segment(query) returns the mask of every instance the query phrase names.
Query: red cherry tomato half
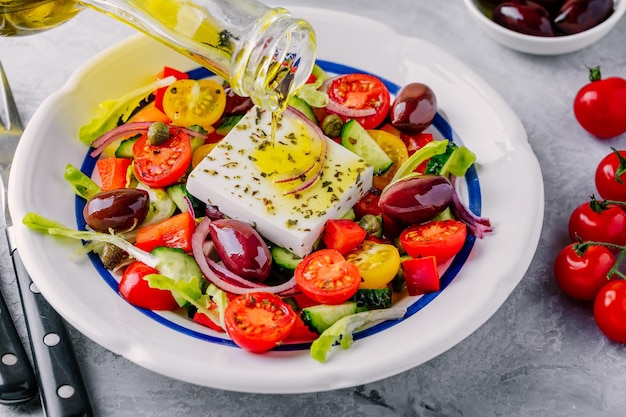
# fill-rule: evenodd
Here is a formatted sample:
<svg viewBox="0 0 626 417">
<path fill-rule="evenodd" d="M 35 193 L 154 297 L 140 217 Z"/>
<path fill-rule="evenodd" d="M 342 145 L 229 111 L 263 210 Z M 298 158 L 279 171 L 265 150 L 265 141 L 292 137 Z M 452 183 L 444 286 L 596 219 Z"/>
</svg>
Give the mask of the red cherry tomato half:
<svg viewBox="0 0 626 417">
<path fill-rule="evenodd" d="M 569 231 L 570 239 L 574 242 L 578 241 L 577 236 L 583 241 L 592 241 L 610 243 L 621 246 L 626 245 L 626 213 L 620 207 L 608 204 L 605 209 L 598 206 L 602 205 L 598 201 L 592 200 L 591 202 L 587 202 L 580 205 L 572 212 L 569 222 Z"/>
<path fill-rule="evenodd" d="M 465 224 L 459 221 L 449 220 L 432 221 L 419 225 L 411 226 L 403 231 L 400 235 L 400 242 L 407 254 L 414 258 L 430 256 L 434 256 L 438 264 L 442 264 L 457 254 L 462 247 L 466 239 L 467 233 L 467 228 Z"/>
<path fill-rule="evenodd" d="M 626 130 L 626 80 L 619 77 L 613 77 L 602 79 L 599 67 L 591 68 L 589 78 L 591 82 L 581 88 L 574 99 L 574 115 L 582 127 L 591 134 L 599 138 L 611 138 L 623 134 Z"/>
<path fill-rule="evenodd" d="M 258 353 L 267 351 L 280 344 L 288 337 L 296 322 L 296 314 L 289 305 L 276 295 L 264 292 L 256 292 L 238 296 L 230 301 L 225 311 L 224 323 L 228 334 L 237 345 L 249 351 Z"/>
<path fill-rule="evenodd" d="M 342 117 L 344 120 L 353 119 L 357 120 L 365 129 L 373 129 L 380 125 L 387 116 L 390 108 L 390 97 L 389 90 L 379 78 L 368 74 L 347 74 L 334 79 L 331 83 L 328 89 L 329 99 L 332 103 L 326 108 L 331 112 L 335 113 Z M 357 116 L 359 112 L 367 109 L 371 109 L 373 114 L 363 117 Z"/>
<path fill-rule="evenodd" d="M 609 339 L 619 343 L 626 343 L 626 280 L 620 279 L 609 282 L 601 288 L 596 297 L 594 303 L 594 318 L 599 328 Z"/>
<path fill-rule="evenodd" d="M 173 310 L 179 307 L 173 296 L 170 291 L 150 287 L 147 281 L 143 279 L 146 275 L 153 274 L 158 274 L 157 270 L 142 263 L 137 261 L 129 265 L 126 269 L 119 283 L 118 290 L 121 296 L 131 304 L 137 307 L 153 310 Z"/>
<path fill-rule="evenodd" d="M 374 188 L 369 189 L 354 206 L 355 215 L 357 219 L 361 219 L 364 215 L 369 214 L 377 216 L 382 214 L 381 210 L 379 206 L 379 203 L 381 191 Z"/>
<path fill-rule="evenodd" d="M 170 137 L 165 143 L 155 146 L 150 143 L 146 134 L 142 135 L 133 146 L 134 164 L 134 172 L 138 179 L 143 183 L 151 187 L 164 187 L 178 182 L 185 173 L 190 165 L 192 154 L 190 142 L 187 134 L 182 130 L 175 128 L 170 128 Z"/>
<path fill-rule="evenodd" d="M 598 165 L 595 174 L 595 183 L 598 193 L 603 199 L 607 200 L 626 201 L 626 150 L 614 150 L 614 151 L 603 158 Z"/>
<path fill-rule="evenodd" d="M 333 249 L 323 249 L 312 253 L 304 258 L 297 266 L 294 273 L 297 284 L 305 295 L 312 300 L 325 304 L 339 304 L 347 300 L 355 294 L 361 282 L 361 275 L 357 266 L 347 261 L 342 254 Z"/>
<path fill-rule="evenodd" d="M 607 273 L 615 263 L 615 259 L 611 251 L 602 246 L 590 246 L 580 257 L 574 249 L 574 244 L 570 244 L 561 250 L 557 256 L 554 263 L 554 275 L 556 283 L 563 292 L 572 298 L 583 301 L 592 301 L 598 292 L 608 281 Z"/>
</svg>

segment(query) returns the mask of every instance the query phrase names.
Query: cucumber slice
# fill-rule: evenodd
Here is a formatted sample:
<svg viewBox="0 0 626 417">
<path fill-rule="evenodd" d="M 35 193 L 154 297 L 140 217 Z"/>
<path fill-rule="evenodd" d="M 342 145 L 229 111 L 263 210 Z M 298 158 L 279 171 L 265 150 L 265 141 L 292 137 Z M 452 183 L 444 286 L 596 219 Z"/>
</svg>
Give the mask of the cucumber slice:
<svg viewBox="0 0 626 417">
<path fill-rule="evenodd" d="M 122 158 L 134 158 L 133 151 L 133 147 L 135 143 L 141 135 L 137 135 L 130 138 L 123 140 L 118 147 L 115 152 L 115 157 Z"/>
<path fill-rule="evenodd" d="M 288 100 L 288 105 L 301 113 L 313 122 L 313 123 L 318 124 L 318 120 L 310 105 L 306 101 L 301 98 L 297 96 L 293 96 Z"/>
<path fill-rule="evenodd" d="M 384 173 L 389 170 L 393 163 L 393 161 L 383 150 L 378 144 L 356 120 L 352 119 L 347 122 L 342 129 L 341 138 L 341 144 L 348 149 L 362 158 L 374 167 L 374 175 L 379 175 Z"/>
<path fill-rule="evenodd" d="M 201 271 L 193 257 L 185 253 L 181 248 L 157 247 L 151 251 L 151 254 L 159 259 L 158 268 L 159 273 L 175 281 L 183 281 L 188 284 L 187 289 L 193 289 L 198 295 L 202 293 L 202 287 L 204 283 Z M 171 292 L 180 307 L 187 305 L 187 301 L 176 293 Z"/>
<path fill-rule="evenodd" d="M 273 263 L 277 266 L 283 269 L 293 271 L 297 266 L 302 259 L 283 247 L 277 246 L 272 246 L 270 250 L 272 258 Z"/>
<path fill-rule="evenodd" d="M 358 311 L 364 311 L 369 310 L 391 308 L 392 304 L 392 290 L 388 286 L 383 288 L 371 289 L 364 289 L 360 288 L 350 300 L 356 303 Z"/>
<path fill-rule="evenodd" d="M 238 122 L 242 119 L 243 115 L 235 115 L 231 116 L 225 116 L 216 129 L 216 133 L 222 136 L 226 136 Z"/>
<path fill-rule="evenodd" d="M 187 200 L 190 202 L 194 212 L 193 214 L 197 217 L 200 217 L 199 214 L 203 213 L 205 208 L 205 204 L 201 201 L 189 193 L 185 185 L 183 184 L 176 184 L 166 188 L 166 192 L 174 202 L 178 208 L 181 212 L 185 212 L 189 211 Z"/>
<path fill-rule="evenodd" d="M 177 207 L 174 201 L 164 189 L 155 188 L 151 188 L 141 183 L 136 188 L 147 190 L 150 198 L 150 203 L 149 211 L 142 225 L 142 226 L 146 226 L 158 223 L 172 216 L 176 210 Z"/>
<path fill-rule="evenodd" d="M 357 306 L 356 302 L 347 302 L 337 305 L 330 305 L 322 304 L 309 307 L 302 309 L 301 313 L 301 317 L 303 321 L 311 330 L 320 334 L 338 320 L 349 315 L 355 314 L 357 311 Z"/>
</svg>

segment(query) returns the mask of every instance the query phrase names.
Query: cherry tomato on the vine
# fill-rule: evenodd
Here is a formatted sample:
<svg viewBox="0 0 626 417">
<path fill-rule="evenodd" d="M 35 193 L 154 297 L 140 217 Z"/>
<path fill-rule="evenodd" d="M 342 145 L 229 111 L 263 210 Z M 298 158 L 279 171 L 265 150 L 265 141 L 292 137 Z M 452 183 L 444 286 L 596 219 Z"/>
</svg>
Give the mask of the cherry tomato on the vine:
<svg viewBox="0 0 626 417">
<path fill-rule="evenodd" d="M 613 152 L 605 156 L 598 165 L 595 174 L 595 183 L 598 193 L 602 198 L 607 200 L 626 201 L 626 150 L 619 150 L 613 149 Z"/>
<path fill-rule="evenodd" d="M 602 79 L 599 66 L 590 69 L 589 82 L 579 90 L 574 100 L 574 114 L 579 123 L 586 131 L 599 138 L 611 138 L 623 134 L 626 130 L 626 79 L 618 77 L 613 77 Z"/>
<path fill-rule="evenodd" d="M 601 331 L 610 339 L 619 343 L 626 343 L 626 280 L 618 279 L 605 284 L 600 290 L 597 295 L 594 302 L 594 318 Z"/>
<path fill-rule="evenodd" d="M 581 204 L 572 212 L 569 222 L 569 234 L 572 242 L 578 242 L 577 236 L 583 241 L 592 241 L 610 243 L 621 246 L 626 245 L 626 212 L 619 207 L 611 204 L 605 205 L 593 198 L 592 201 Z"/>
<path fill-rule="evenodd" d="M 610 250 L 605 247 L 592 245 L 581 255 L 577 254 L 574 248 L 574 244 L 570 244 L 561 250 L 557 256 L 554 263 L 554 275 L 556 283 L 563 292 L 572 298 L 583 301 L 592 301 L 598 292 L 609 280 L 607 274 L 615 262 L 615 258 Z"/>
</svg>

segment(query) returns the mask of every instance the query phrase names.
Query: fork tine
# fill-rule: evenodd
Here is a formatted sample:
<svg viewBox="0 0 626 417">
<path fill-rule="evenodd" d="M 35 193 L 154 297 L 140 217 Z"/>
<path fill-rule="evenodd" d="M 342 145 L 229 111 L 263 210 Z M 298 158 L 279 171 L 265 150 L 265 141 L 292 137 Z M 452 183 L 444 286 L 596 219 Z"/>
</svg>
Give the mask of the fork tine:
<svg viewBox="0 0 626 417">
<path fill-rule="evenodd" d="M 0 62 L 0 76 L 1 80 L 0 87 L 0 94 L 2 97 L 4 111 L 4 115 L 0 115 L 5 117 L 0 117 L 0 125 L 4 119 L 4 125 L 5 129 L 19 131 L 23 129 L 18 110 L 4 70 Z"/>
</svg>

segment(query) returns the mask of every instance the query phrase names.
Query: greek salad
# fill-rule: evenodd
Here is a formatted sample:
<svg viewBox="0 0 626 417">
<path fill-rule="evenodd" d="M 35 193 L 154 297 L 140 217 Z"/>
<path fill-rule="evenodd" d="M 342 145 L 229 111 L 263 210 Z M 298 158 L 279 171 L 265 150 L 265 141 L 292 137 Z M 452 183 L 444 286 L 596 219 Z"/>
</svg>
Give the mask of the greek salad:
<svg viewBox="0 0 626 417">
<path fill-rule="evenodd" d="M 100 113 L 80 129 L 79 136 L 97 160 L 93 176 L 68 163 L 64 177 L 78 198 L 84 199 L 85 230 L 75 230 L 33 212 L 22 220 L 32 230 L 84 240 L 82 251 L 96 253 L 104 266 L 119 279 L 118 292 L 127 302 L 141 309 L 174 311 L 216 332 L 225 332 L 236 345 L 258 354 L 290 342 L 311 342 L 310 355 L 320 362 L 326 361 L 334 345 L 351 346 L 354 332 L 374 322 L 401 319 L 407 311 L 395 302 L 402 297 L 415 297 L 440 290 L 440 272 L 461 249 L 469 235 L 480 239 L 493 230 L 488 219 L 474 215 L 459 198 L 456 183 L 477 160 L 468 148 L 427 133 L 437 113 L 436 93 L 426 84 L 414 81 L 392 95 L 384 81 L 373 75 L 359 72 L 335 75 L 317 65 L 306 85 L 290 101 L 285 112 L 269 114 L 233 92 L 226 81 L 166 67 L 153 80 L 122 97 L 102 103 Z"/>
</svg>

